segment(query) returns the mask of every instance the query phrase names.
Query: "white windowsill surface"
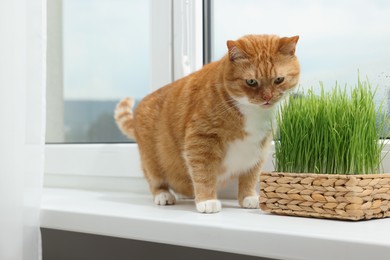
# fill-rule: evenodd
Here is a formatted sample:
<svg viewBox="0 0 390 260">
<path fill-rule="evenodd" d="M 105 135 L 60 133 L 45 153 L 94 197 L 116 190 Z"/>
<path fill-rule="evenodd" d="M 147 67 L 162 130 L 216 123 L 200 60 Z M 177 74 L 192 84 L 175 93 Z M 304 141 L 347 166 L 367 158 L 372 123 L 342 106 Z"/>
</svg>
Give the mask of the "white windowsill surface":
<svg viewBox="0 0 390 260">
<path fill-rule="evenodd" d="M 390 251 L 390 218 L 384 219 L 355 222 L 315 219 L 272 215 L 256 210 L 240 209 L 236 200 L 222 200 L 223 208 L 221 213 L 208 215 L 197 213 L 192 200 L 179 200 L 176 205 L 164 207 L 154 205 L 150 194 L 142 193 L 79 190 L 75 189 L 45 188 L 43 196 L 41 215 L 41 226 L 47 228 L 155 242 L 257 256 L 281 259 L 356 259 L 389 259 Z"/>
</svg>

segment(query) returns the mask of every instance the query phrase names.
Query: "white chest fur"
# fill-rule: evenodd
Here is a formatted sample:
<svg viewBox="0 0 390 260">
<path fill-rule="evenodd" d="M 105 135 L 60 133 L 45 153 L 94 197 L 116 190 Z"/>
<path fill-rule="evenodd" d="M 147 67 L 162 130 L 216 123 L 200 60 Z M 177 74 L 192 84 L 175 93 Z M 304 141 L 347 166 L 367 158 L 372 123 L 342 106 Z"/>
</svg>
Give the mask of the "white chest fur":
<svg viewBox="0 0 390 260">
<path fill-rule="evenodd" d="M 259 107 L 251 105 L 240 105 L 239 108 L 244 117 L 244 129 L 247 134 L 244 139 L 238 139 L 228 144 L 228 148 L 223 162 L 223 166 L 226 171 L 220 176 L 219 181 L 222 182 L 229 179 L 234 175 L 238 175 L 244 173 L 253 167 L 266 155 L 267 151 L 264 151 L 261 146 L 261 142 L 269 133 L 272 129 L 272 122 L 274 115 L 274 109 L 263 109 Z"/>
</svg>

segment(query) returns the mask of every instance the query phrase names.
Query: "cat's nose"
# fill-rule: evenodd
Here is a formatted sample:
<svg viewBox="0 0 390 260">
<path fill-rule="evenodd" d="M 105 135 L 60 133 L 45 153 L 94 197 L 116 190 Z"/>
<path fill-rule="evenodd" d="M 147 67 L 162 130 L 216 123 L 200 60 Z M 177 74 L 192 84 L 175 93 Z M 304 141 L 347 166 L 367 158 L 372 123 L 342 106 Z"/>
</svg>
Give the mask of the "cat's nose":
<svg viewBox="0 0 390 260">
<path fill-rule="evenodd" d="M 268 102 L 273 98 L 273 97 L 272 93 L 265 93 L 267 94 L 263 94 L 262 98 L 264 98 L 262 99 Z"/>
</svg>

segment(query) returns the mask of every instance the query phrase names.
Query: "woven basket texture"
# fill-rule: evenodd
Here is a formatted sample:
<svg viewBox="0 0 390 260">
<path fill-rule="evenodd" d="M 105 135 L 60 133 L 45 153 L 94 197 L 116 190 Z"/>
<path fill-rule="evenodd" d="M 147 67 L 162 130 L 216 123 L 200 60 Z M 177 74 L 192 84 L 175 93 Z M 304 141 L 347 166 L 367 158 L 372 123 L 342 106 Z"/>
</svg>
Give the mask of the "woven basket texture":
<svg viewBox="0 0 390 260">
<path fill-rule="evenodd" d="M 260 208 L 264 211 L 284 215 L 351 220 L 357 220 L 390 217 L 390 174 L 350 175 L 320 174 L 290 173 L 271 172 L 260 174 Z"/>
</svg>

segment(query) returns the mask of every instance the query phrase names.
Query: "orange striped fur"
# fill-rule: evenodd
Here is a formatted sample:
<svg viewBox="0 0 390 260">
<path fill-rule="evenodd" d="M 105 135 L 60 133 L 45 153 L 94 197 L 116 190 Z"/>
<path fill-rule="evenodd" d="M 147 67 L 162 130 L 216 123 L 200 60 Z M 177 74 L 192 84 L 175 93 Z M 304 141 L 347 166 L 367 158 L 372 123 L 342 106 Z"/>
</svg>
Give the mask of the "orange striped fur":
<svg viewBox="0 0 390 260">
<path fill-rule="evenodd" d="M 238 201 L 241 206 L 247 208 L 258 208 L 258 196 L 256 190 L 256 184 L 272 138 L 272 122 L 274 118 L 274 111 L 278 103 L 286 93 L 298 84 L 300 69 L 295 53 L 298 36 L 281 38 L 274 35 L 248 35 L 237 40 L 227 42 L 228 53 L 220 60 L 206 65 L 200 70 L 161 88 L 145 97 L 135 110 L 134 117 L 132 111 L 133 101 L 128 98 L 121 101 L 117 106 L 115 113 L 116 122 L 123 133 L 136 139 L 139 148 L 143 170 L 156 204 L 161 205 L 175 204 L 176 198 L 171 192 L 194 198 L 198 212 L 211 213 L 220 211 L 221 205 L 217 197 L 217 189 L 223 183 L 233 178 L 239 178 L 239 188 Z"/>
</svg>

